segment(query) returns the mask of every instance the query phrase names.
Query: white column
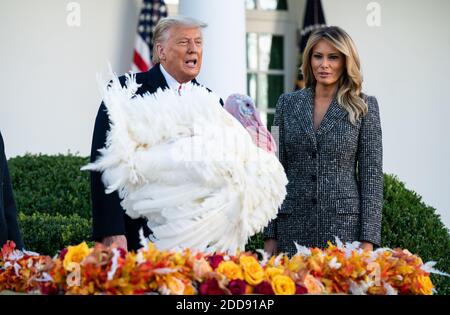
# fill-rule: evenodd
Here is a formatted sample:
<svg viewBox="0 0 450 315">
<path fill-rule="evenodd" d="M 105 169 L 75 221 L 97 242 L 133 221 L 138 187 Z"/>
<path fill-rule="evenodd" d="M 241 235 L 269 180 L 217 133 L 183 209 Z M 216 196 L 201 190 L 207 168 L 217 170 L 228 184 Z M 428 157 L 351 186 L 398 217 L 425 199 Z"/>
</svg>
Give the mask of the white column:
<svg viewBox="0 0 450 315">
<path fill-rule="evenodd" d="M 231 93 L 247 93 L 246 82 L 246 54 L 245 31 L 245 9 L 244 0 L 229 0 L 225 1 L 217 0 L 180 0 L 179 5 L 179 14 L 197 19 L 208 24 L 207 28 L 203 30 L 204 41 L 203 62 L 198 81 L 212 90 L 225 100 Z"/>
</svg>

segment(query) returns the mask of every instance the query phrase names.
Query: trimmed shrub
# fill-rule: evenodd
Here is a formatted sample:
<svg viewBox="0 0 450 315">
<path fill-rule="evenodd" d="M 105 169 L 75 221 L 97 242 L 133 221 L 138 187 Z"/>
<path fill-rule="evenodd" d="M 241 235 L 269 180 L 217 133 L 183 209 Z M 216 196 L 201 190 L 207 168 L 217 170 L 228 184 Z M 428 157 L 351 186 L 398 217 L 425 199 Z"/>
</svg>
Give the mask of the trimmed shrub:
<svg viewBox="0 0 450 315">
<path fill-rule="evenodd" d="M 450 235 L 448 229 L 445 227 L 435 209 L 423 203 L 421 197 L 413 191 L 407 189 L 404 184 L 395 175 L 385 175 L 384 180 L 384 203 L 382 227 L 382 246 L 394 248 L 398 247 L 407 249 L 411 252 L 420 256 L 425 262 L 433 260 L 437 262 L 435 268 L 450 274 Z M 438 291 L 438 294 L 450 294 L 450 279 L 446 277 L 432 275 L 432 279 Z"/>
<path fill-rule="evenodd" d="M 88 163 L 88 158 L 76 156 L 71 154 L 67 155 L 47 156 L 49 155 L 28 155 L 12 158 L 8 162 L 17 208 L 22 212 L 29 215 L 36 212 L 41 213 L 68 215 L 77 214 L 83 218 L 89 219 L 91 216 L 90 195 L 89 172 L 84 172 L 80 171 L 80 167 Z"/>
<path fill-rule="evenodd" d="M 60 250 L 70 245 L 76 245 L 91 238 L 91 220 L 83 218 L 76 214 L 69 216 L 64 216 L 59 214 L 53 215 L 46 213 L 35 213 L 31 215 L 27 215 L 20 213 L 18 217 L 18 222 L 24 239 L 25 249 L 37 252 L 41 254 L 52 256 Z"/>
</svg>

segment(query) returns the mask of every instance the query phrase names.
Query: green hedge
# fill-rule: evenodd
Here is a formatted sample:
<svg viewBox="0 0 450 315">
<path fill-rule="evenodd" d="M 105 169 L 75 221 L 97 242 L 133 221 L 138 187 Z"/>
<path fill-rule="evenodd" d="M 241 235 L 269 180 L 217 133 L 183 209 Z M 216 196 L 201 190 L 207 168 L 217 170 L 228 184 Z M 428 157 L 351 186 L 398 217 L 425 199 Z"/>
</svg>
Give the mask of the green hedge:
<svg viewBox="0 0 450 315">
<path fill-rule="evenodd" d="M 63 155 L 52 156 L 44 155 L 27 155 L 10 159 L 8 163 L 11 174 L 15 198 L 19 210 L 28 215 L 36 212 L 41 213 L 68 215 L 78 214 L 82 218 L 91 218 L 90 197 L 89 172 L 81 172 L 80 167 L 88 163 L 88 158 L 70 155 Z"/>
<path fill-rule="evenodd" d="M 88 162 L 88 158 L 70 155 L 53 156 L 41 155 L 37 156 L 31 155 L 10 159 L 9 163 L 16 200 L 20 211 L 19 221 L 27 248 L 45 254 L 53 255 L 58 250 L 68 245 L 79 243 L 90 238 L 91 228 L 91 216 L 89 192 L 89 173 L 79 171 L 80 167 Z M 450 235 L 434 209 L 423 203 L 420 196 L 407 188 L 394 176 L 385 174 L 384 183 L 384 203 L 382 227 L 382 246 L 405 248 L 427 261 L 433 260 L 437 262 L 436 268 L 450 274 Z M 450 294 L 450 279 L 439 276 L 432 278 L 437 287 L 439 294 Z M 263 247 L 262 235 L 258 234 L 251 239 L 247 246 L 247 250 L 254 250 Z"/>
<path fill-rule="evenodd" d="M 91 238 L 91 219 L 82 218 L 76 214 L 69 216 L 64 216 L 59 214 L 53 215 L 46 213 L 35 213 L 31 215 L 27 215 L 19 212 L 18 221 L 22 234 L 24 240 L 25 248 L 42 254 L 52 256 L 61 249 L 70 245 L 78 244 Z"/>
<path fill-rule="evenodd" d="M 450 235 L 448 229 L 445 227 L 435 209 L 423 203 L 420 196 L 416 193 L 407 189 L 404 183 L 400 182 L 396 176 L 385 176 L 384 181 L 384 203 L 382 227 L 382 246 L 406 248 L 411 252 L 419 255 L 425 262 L 433 260 L 437 262 L 436 268 L 450 274 Z M 446 277 L 432 275 L 433 282 L 438 289 L 439 294 L 450 295 L 450 279 Z"/>
</svg>

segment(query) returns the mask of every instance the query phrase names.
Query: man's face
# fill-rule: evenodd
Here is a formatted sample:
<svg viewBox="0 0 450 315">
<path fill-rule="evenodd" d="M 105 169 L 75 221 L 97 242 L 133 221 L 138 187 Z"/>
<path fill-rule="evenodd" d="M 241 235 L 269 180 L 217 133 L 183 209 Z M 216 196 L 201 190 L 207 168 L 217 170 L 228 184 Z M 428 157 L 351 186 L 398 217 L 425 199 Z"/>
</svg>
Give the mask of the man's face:
<svg viewBox="0 0 450 315">
<path fill-rule="evenodd" d="M 202 51 L 203 41 L 200 28 L 194 27 L 175 26 L 170 29 L 167 41 L 164 43 L 158 45 L 158 50 L 161 63 L 168 73 L 175 78 L 178 82 L 183 83 L 188 82 L 195 78 L 200 72 L 202 60 Z"/>
</svg>

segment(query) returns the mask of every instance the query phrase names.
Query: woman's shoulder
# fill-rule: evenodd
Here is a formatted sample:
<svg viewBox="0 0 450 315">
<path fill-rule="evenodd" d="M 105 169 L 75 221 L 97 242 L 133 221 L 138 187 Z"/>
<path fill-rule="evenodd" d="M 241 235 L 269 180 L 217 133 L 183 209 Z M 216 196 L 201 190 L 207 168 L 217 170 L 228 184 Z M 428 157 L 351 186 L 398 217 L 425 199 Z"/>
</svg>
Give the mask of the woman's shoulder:
<svg viewBox="0 0 450 315">
<path fill-rule="evenodd" d="M 280 96 L 280 101 L 284 103 L 290 103 L 302 101 L 312 97 L 312 89 L 310 88 L 306 88 L 289 93 L 285 93 Z"/>
<path fill-rule="evenodd" d="M 370 95 L 363 93 L 361 93 L 361 98 L 370 106 L 372 104 L 377 104 L 378 101 L 377 100 L 376 96 Z"/>
<path fill-rule="evenodd" d="M 361 97 L 367 105 L 367 108 L 369 116 L 376 115 L 378 116 L 379 114 L 379 108 L 378 101 L 376 97 L 372 95 L 368 95 L 363 93 L 361 93 Z"/>
</svg>

